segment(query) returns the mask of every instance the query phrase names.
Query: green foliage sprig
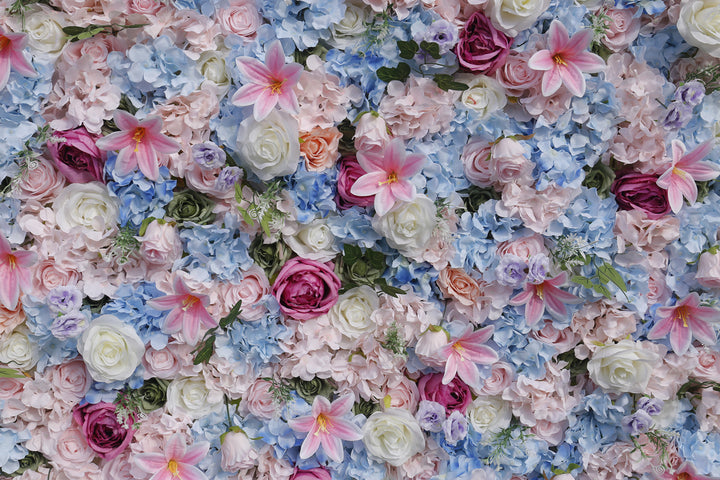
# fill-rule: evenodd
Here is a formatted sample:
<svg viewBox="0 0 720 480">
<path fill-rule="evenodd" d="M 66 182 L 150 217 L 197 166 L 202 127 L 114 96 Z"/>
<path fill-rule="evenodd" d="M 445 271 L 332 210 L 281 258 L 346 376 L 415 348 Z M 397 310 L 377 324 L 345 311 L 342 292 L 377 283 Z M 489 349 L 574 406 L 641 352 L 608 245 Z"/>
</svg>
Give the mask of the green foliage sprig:
<svg viewBox="0 0 720 480">
<path fill-rule="evenodd" d="M 344 244 L 344 253 L 338 265 L 339 269 L 339 275 L 343 283 L 342 293 L 359 285 L 373 286 L 390 295 L 395 296 L 406 293 L 403 289 L 392 286 L 387 283 L 386 279 L 380 276 L 385 272 L 387 265 L 384 254 L 367 248 L 364 253 L 359 246 L 349 244 Z"/>
<path fill-rule="evenodd" d="M 283 227 L 287 213 L 280 211 L 277 206 L 280 199 L 280 193 L 286 184 L 281 180 L 275 180 L 269 184 L 264 192 L 258 192 L 253 189 L 253 197 L 251 202 L 247 209 L 238 206 L 238 209 L 246 223 L 251 226 L 258 222 L 267 237 L 272 238 Z M 243 201 L 242 185 L 236 183 L 235 190 L 235 198 L 239 204 Z"/>
<path fill-rule="evenodd" d="M 198 365 L 202 363 L 207 364 L 214 352 L 214 348 L 216 337 L 216 333 L 220 328 L 224 333 L 238 318 L 238 316 L 241 311 L 242 300 L 239 300 L 231 309 L 228 314 L 220 320 L 217 327 L 214 327 L 208 330 L 196 348 L 191 352 L 195 354 L 193 360 L 193 364 Z"/>
</svg>

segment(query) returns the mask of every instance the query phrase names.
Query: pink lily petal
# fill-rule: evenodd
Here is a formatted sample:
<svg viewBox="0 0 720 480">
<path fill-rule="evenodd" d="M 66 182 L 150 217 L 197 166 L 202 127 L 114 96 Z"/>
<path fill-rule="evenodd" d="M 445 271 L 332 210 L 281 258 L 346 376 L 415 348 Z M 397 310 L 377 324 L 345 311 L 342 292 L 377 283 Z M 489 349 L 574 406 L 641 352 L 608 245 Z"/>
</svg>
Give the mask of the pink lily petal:
<svg viewBox="0 0 720 480">
<path fill-rule="evenodd" d="M 716 323 L 720 322 L 720 311 L 713 308 L 708 307 L 694 306 L 694 317 L 704 322 L 708 323 Z"/>
<path fill-rule="evenodd" d="M 415 188 L 413 184 L 408 181 L 401 181 L 390 184 L 390 190 L 393 197 L 399 200 L 404 201 L 412 201 L 415 197 Z"/>
<path fill-rule="evenodd" d="M 271 73 L 265 65 L 257 59 L 250 57 L 239 57 L 236 61 L 238 68 L 243 76 L 244 76 L 253 83 L 264 84 L 271 83 L 272 81 Z"/>
<path fill-rule="evenodd" d="M 149 473 L 154 472 L 167 466 L 168 461 L 163 453 L 139 453 L 134 456 L 134 463 L 142 470 Z"/>
<path fill-rule="evenodd" d="M 672 144 L 673 152 L 673 160 L 677 159 L 677 163 L 681 163 L 684 165 L 693 164 L 703 159 L 712 151 L 714 144 L 713 140 L 705 142 L 690 152 L 683 156 L 682 155 L 685 151 L 685 147 L 679 140 L 673 140 Z M 680 152 L 676 158 L 676 146 L 678 144 L 682 145 L 682 148 L 677 150 L 677 152 Z"/>
<path fill-rule="evenodd" d="M 693 335 L 705 345 L 714 345 L 717 341 L 716 335 L 714 330 L 709 324 L 692 317 L 687 319 L 687 322 L 691 330 Z"/>
<path fill-rule="evenodd" d="M 256 120 L 260 121 L 267 117 L 277 104 L 278 102 L 278 96 L 272 94 L 267 88 L 256 98 L 254 106 L 253 113 Z"/>
<path fill-rule="evenodd" d="M 590 52 L 583 51 L 579 53 L 573 58 L 573 62 L 581 71 L 590 73 L 594 73 L 599 72 L 604 70 L 606 66 L 602 58 L 597 55 Z"/>
<path fill-rule="evenodd" d="M 260 96 L 267 87 L 263 85 L 254 83 L 249 83 L 241 87 L 236 91 L 231 100 L 231 104 L 238 106 L 245 106 L 254 104 L 258 96 Z"/>
<path fill-rule="evenodd" d="M 670 181 L 670 186 L 667 190 L 668 196 L 668 202 L 671 208 L 674 213 L 678 213 L 682 207 L 683 203 L 683 198 L 682 194 L 676 184 L 673 176 Z"/>
<path fill-rule="evenodd" d="M 320 415 L 320 414 L 329 413 L 331 407 L 331 403 L 326 397 L 322 396 L 318 396 L 313 400 L 312 410 L 313 416 L 316 417 Z"/>
<path fill-rule="evenodd" d="M 0 255 L 7 253 L 11 253 L 12 249 L 11 245 L 10 244 L 6 238 L 2 235 L 0 235 Z"/>
<path fill-rule="evenodd" d="M 325 434 L 321 436 L 321 441 L 325 452 L 329 458 L 337 462 L 341 462 L 344 458 L 344 451 L 342 447 L 342 441 L 338 438 Z"/>
<path fill-rule="evenodd" d="M 385 156 L 383 155 L 372 152 L 365 152 L 359 151 L 356 157 L 358 162 L 365 172 L 372 173 L 370 172 L 385 170 L 384 163 Z"/>
<path fill-rule="evenodd" d="M 354 395 L 344 395 L 333 402 L 329 410 L 330 416 L 339 416 L 343 415 L 351 410 L 354 403 Z"/>
<path fill-rule="evenodd" d="M 112 133 L 96 140 L 96 145 L 99 150 L 120 150 L 135 145 L 135 141 L 133 139 L 133 130 L 128 131 L 121 131 Z"/>
<path fill-rule="evenodd" d="M 16 266 L 25 267 L 29 267 L 33 265 L 37 262 L 38 256 L 36 252 L 28 251 L 20 251 L 22 250 L 13 252 L 15 259 Z"/>
<path fill-rule="evenodd" d="M 142 143 L 138 143 L 136 147 L 133 151 L 140 171 L 149 179 L 154 181 L 159 178 L 159 168 L 157 154 L 150 144 L 144 142 Z"/>
<path fill-rule="evenodd" d="M 197 468 L 195 466 L 189 465 L 186 463 L 179 463 L 178 466 L 178 474 L 177 479 L 186 480 L 208 480 L 205 474 Z"/>
<path fill-rule="evenodd" d="M 380 216 L 387 214 L 391 210 L 395 203 L 395 199 L 390 189 L 384 188 L 378 191 L 375 195 L 374 205 L 376 212 Z"/>
<path fill-rule="evenodd" d="M 563 80 L 559 68 L 555 67 L 545 73 L 542 78 L 541 83 L 541 89 L 543 96 L 547 97 L 552 95 L 558 91 L 562 85 Z"/>
<path fill-rule="evenodd" d="M 548 31 L 548 39 L 550 50 L 556 52 L 565 49 L 570 40 L 568 31 L 562 23 L 556 20 L 553 20 Z"/>
<path fill-rule="evenodd" d="M 299 456 L 303 459 L 309 458 L 317 451 L 319 447 L 321 442 L 321 438 L 319 434 L 317 435 L 315 434 L 316 432 L 311 431 L 302 443 Z"/>
<path fill-rule="evenodd" d="M 8 271 L 10 269 L 3 264 L 0 273 L 0 301 L 7 309 L 14 310 L 17 306 L 20 293 L 18 282 L 14 272 Z"/>
<path fill-rule="evenodd" d="M 479 329 L 475 331 L 471 331 L 467 336 L 464 333 L 462 337 L 466 337 L 468 344 L 472 345 L 473 344 L 483 343 L 490 339 L 494 332 L 494 326 L 490 325 Z M 471 347 L 465 347 L 469 349 Z"/>
<path fill-rule="evenodd" d="M 135 116 L 129 113 L 122 110 L 116 110 L 113 116 L 116 126 L 122 131 L 133 130 L 138 127 L 139 123 Z M 107 138 L 113 135 L 112 134 L 103 138 Z M 120 131 L 115 133 L 121 133 Z M 102 147 L 97 147 L 102 149 Z"/>
<path fill-rule="evenodd" d="M 564 316 L 567 312 L 567 310 L 564 303 L 559 300 L 558 298 L 546 291 L 546 293 L 544 298 L 547 309 L 551 312 L 555 314 L 560 316 Z M 548 287 L 545 288 L 548 289 Z"/>
<path fill-rule="evenodd" d="M 667 190 L 670 185 L 671 176 L 673 175 L 673 169 L 672 167 L 667 170 L 657 179 L 656 184 L 660 187 Z"/>
<path fill-rule="evenodd" d="M 309 432 L 312 428 L 315 423 L 315 417 L 311 415 L 305 416 L 294 418 L 288 420 L 288 424 L 291 429 L 298 431 L 305 432 Z"/>
<path fill-rule="evenodd" d="M 15 70 L 22 75 L 28 77 L 36 77 L 37 73 L 32 65 L 25 57 L 21 51 L 17 51 L 10 54 L 10 62 Z"/>
<path fill-rule="evenodd" d="M 563 49 L 573 54 L 572 59 L 574 63 L 575 61 L 574 55 L 578 54 L 583 51 L 589 47 L 592 40 L 593 34 L 592 30 L 587 29 L 583 29 L 575 33 L 568 41 Z M 566 33 L 567 36 L 567 30 Z"/>
<path fill-rule="evenodd" d="M 8 82 L 11 68 L 10 63 L 7 59 L 0 58 L 0 90 L 4 89 Z"/>
<path fill-rule="evenodd" d="M 291 113 L 295 113 L 299 112 L 299 105 L 297 97 L 292 89 L 286 89 L 277 96 L 277 101 L 280 108 Z"/>
<path fill-rule="evenodd" d="M 269 47 L 266 53 L 265 58 L 265 63 L 269 71 L 273 74 L 279 74 L 282 68 L 285 63 L 285 56 L 280 40 L 275 40 Z"/>
<path fill-rule="evenodd" d="M 347 421 L 340 419 L 335 419 L 332 423 L 333 434 L 345 440 L 351 441 L 355 441 L 359 440 L 363 438 L 362 434 L 355 425 Z"/>
<path fill-rule="evenodd" d="M 188 344 L 196 344 L 200 337 L 199 327 L 200 327 L 198 318 L 185 312 L 183 316 L 183 334 L 187 339 Z"/>
<path fill-rule="evenodd" d="M 172 480 L 176 478 L 174 474 L 169 471 L 170 470 L 165 469 L 158 472 L 151 477 L 150 480 Z"/>
<path fill-rule="evenodd" d="M 154 309 L 161 311 L 172 309 L 181 302 L 185 295 L 167 295 L 165 296 L 156 298 L 148 300 L 147 305 Z"/>
<path fill-rule="evenodd" d="M 525 307 L 526 322 L 528 326 L 533 326 L 541 319 L 545 309 L 545 305 L 543 301 L 537 296 L 533 296 L 528 302 Z"/>
<path fill-rule="evenodd" d="M 532 55 L 528 61 L 528 67 L 534 70 L 545 71 L 550 70 L 555 67 L 555 63 L 549 50 L 541 50 Z"/>
<path fill-rule="evenodd" d="M 448 359 L 446 363 L 444 375 L 442 379 L 442 384 L 445 385 L 449 384 L 455 377 L 457 373 L 459 367 L 462 362 L 458 361 L 457 355 L 451 354 Z"/>
<path fill-rule="evenodd" d="M 179 460 L 183 458 L 186 452 L 186 442 L 184 437 L 180 434 L 176 433 L 171 436 L 167 442 L 165 446 L 165 456 L 167 460 L 176 459 L 174 460 Z"/>
<path fill-rule="evenodd" d="M 673 325 L 672 318 L 666 317 L 657 322 L 650 330 L 647 335 L 647 339 L 656 339 L 663 338 L 668 335 Z"/>
<path fill-rule="evenodd" d="M 697 195 L 698 193 L 696 184 L 692 177 L 685 172 L 679 171 L 674 174 L 671 179 L 671 185 L 670 189 L 677 188 L 682 195 L 692 204 L 697 200 Z"/>
<path fill-rule="evenodd" d="M 210 445 L 206 442 L 200 442 L 187 447 L 186 451 L 184 455 L 181 459 L 183 463 L 190 464 L 196 464 L 206 456 L 209 450 Z"/>
<path fill-rule="evenodd" d="M 680 355 L 684 355 L 688 349 L 691 343 L 691 333 L 690 328 L 684 326 L 679 322 L 674 322 L 671 329 L 670 336 L 670 342 L 675 352 Z"/>
<path fill-rule="evenodd" d="M 32 288 L 32 282 L 29 268 L 16 268 L 15 273 L 16 279 L 20 290 L 28 290 Z"/>
<path fill-rule="evenodd" d="M 425 162 L 425 158 L 423 155 L 411 154 L 406 157 L 403 165 L 401 166 L 399 174 L 404 177 L 411 177 L 415 175 L 421 171 L 423 167 Z"/>
<path fill-rule="evenodd" d="M 169 154 L 178 152 L 181 148 L 180 144 L 168 137 L 164 135 L 160 134 L 161 135 L 152 135 L 148 140 L 150 144 L 155 151 L 160 153 Z"/>
<path fill-rule="evenodd" d="M 585 80 L 583 75 L 579 68 L 574 64 L 571 63 L 566 66 L 558 66 L 558 71 L 562 81 L 571 93 L 576 96 L 581 96 L 585 93 L 586 85 Z"/>
<path fill-rule="evenodd" d="M 682 165 L 681 169 L 687 173 L 692 177 L 694 181 L 707 181 L 715 179 L 720 173 L 713 165 L 706 162 L 698 162 L 692 165 Z"/>
<path fill-rule="evenodd" d="M 517 306 L 525 304 L 532 298 L 534 294 L 534 290 L 525 290 L 509 300 L 510 305 Z"/>
<path fill-rule="evenodd" d="M 477 366 L 473 363 L 469 361 L 459 362 L 457 373 L 458 377 L 462 380 L 468 385 L 474 388 L 478 389 L 480 386 L 480 379 L 479 372 Z"/>
<path fill-rule="evenodd" d="M 294 85 L 300 78 L 304 70 L 301 64 L 293 63 L 291 64 L 287 64 L 282 67 L 279 72 L 279 77 L 286 79 L 287 84 Z M 292 91 L 292 89 L 289 90 Z"/>
</svg>

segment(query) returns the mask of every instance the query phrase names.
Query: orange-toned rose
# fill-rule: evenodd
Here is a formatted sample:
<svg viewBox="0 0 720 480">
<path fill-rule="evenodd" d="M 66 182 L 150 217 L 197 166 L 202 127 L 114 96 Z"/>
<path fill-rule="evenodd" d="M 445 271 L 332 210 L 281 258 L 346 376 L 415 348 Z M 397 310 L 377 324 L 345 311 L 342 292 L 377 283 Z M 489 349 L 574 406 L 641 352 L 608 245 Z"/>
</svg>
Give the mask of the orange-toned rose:
<svg viewBox="0 0 720 480">
<path fill-rule="evenodd" d="M 332 167 L 335 163 L 338 157 L 339 142 L 342 137 L 342 135 L 336 127 L 329 128 L 314 128 L 311 132 L 302 134 L 300 149 L 305 158 L 305 166 L 308 171 L 322 171 Z"/>
<path fill-rule="evenodd" d="M 458 268 L 446 268 L 440 272 L 437 284 L 444 295 L 457 301 L 466 306 L 470 306 L 475 303 L 475 299 L 480 296 L 480 290 L 477 282 L 462 269 Z"/>
</svg>

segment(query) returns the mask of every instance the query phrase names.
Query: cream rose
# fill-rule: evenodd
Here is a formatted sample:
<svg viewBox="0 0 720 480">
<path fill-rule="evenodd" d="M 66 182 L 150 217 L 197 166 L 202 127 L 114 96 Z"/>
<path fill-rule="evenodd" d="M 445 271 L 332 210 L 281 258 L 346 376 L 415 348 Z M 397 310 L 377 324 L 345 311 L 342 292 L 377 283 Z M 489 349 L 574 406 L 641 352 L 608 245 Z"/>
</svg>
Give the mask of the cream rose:
<svg viewBox="0 0 720 480">
<path fill-rule="evenodd" d="M 31 48 L 36 51 L 54 56 L 59 55 L 68 38 L 62 30 L 66 23 L 65 15 L 42 5 L 35 4 L 35 6 L 25 13 L 25 30 L 28 35 L 28 43 Z"/>
<path fill-rule="evenodd" d="M 330 29 L 332 37 L 329 42 L 333 46 L 342 50 L 355 45 L 367 31 L 367 24 L 371 23 L 372 18 L 375 14 L 363 2 L 350 0 L 346 4 L 346 9 L 344 18 L 339 22 L 331 25 Z"/>
<path fill-rule="evenodd" d="M 615 344 L 598 347 L 595 351 L 587 366 L 590 377 L 594 382 L 608 392 L 621 393 L 625 392 L 634 393 L 644 393 L 653 369 L 661 359 L 658 354 L 642 348 L 641 344 L 628 340 L 623 340 Z"/>
<path fill-rule="evenodd" d="M 367 334 L 374 332 L 375 328 L 375 323 L 371 318 L 372 313 L 379 308 L 378 296 L 373 289 L 367 286 L 360 286 L 350 289 L 339 297 L 337 302 L 328 313 L 331 324 L 345 337 L 353 341 Z"/>
<path fill-rule="evenodd" d="M 203 52 L 197 62 L 200 72 L 206 81 L 218 87 L 218 93 L 224 93 L 229 89 L 231 82 L 226 69 L 226 63 L 221 52 L 215 50 Z"/>
<path fill-rule="evenodd" d="M 683 38 L 690 44 L 699 48 L 713 57 L 720 58 L 720 0 L 689 0 L 682 5 L 677 23 L 678 30 Z"/>
<path fill-rule="evenodd" d="M 120 381 L 128 379 L 140 364 L 145 351 L 145 345 L 138 335 L 134 328 L 112 315 L 102 315 L 93 320 L 78 341 L 78 351 L 81 355 L 91 376 L 95 381 L 109 383 L 115 381 Z"/>
<path fill-rule="evenodd" d="M 286 243 L 298 256 L 305 258 L 322 262 L 326 262 L 331 260 L 340 252 L 335 243 L 335 238 L 326 222 L 320 220 L 316 220 L 306 225 L 300 225 L 298 229 L 291 235 L 283 236 Z"/>
<path fill-rule="evenodd" d="M 512 416 L 512 410 L 509 402 L 505 401 L 499 396 L 478 396 L 468 408 L 467 413 L 469 422 L 477 432 L 484 433 L 496 433 L 509 426 Z"/>
<path fill-rule="evenodd" d="M 389 245 L 408 257 L 418 256 L 430 239 L 437 223 L 436 208 L 432 200 L 423 195 L 419 195 L 412 202 L 400 202 L 384 216 L 375 215 L 372 220 L 372 226 L 377 232 L 385 237 Z"/>
<path fill-rule="evenodd" d="M 495 27 L 512 37 L 516 36 L 522 31 L 533 26 L 541 14 L 546 11 L 550 3 L 550 0 L 490 0 L 485 4 L 484 11 Z"/>
<path fill-rule="evenodd" d="M 169 385 L 167 391 L 167 407 L 169 412 L 173 415 L 180 415 L 184 414 L 194 419 L 200 418 L 211 413 L 219 410 L 223 403 L 223 396 L 220 391 L 210 390 L 206 387 L 204 377 L 198 376 L 196 377 L 187 377 L 173 380 Z"/>
<path fill-rule="evenodd" d="M 0 344 L 0 362 L 7 365 L 12 368 L 23 370 L 27 370 L 33 367 L 37 363 L 39 355 L 36 343 L 29 339 L 29 333 L 26 328 L 21 327 L 16 329 L 4 340 Z"/>
<path fill-rule="evenodd" d="M 461 100 L 464 106 L 477 112 L 484 118 L 506 106 L 507 101 L 507 97 L 503 88 L 496 79 L 483 75 L 474 75 L 472 76 L 459 78 L 459 81 L 465 81 L 469 88 L 462 93 Z"/>
<path fill-rule="evenodd" d="M 383 412 L 376 412 L 372 414 L 363 427 L 363 440 L 370 455 L 397 467 L 401 465 L 425 448 L 425 437 L 417 421 L 407 410 L 399 408 L 389 408 Z"/>
<path fill-rule="evenodd" d="M 116 200 L 109 196 L 106 186 L 98 182 L 74 183 L 64 188 L 56 198 L 53 204 L 57 224 L 61 231 L 68 233 L 75 227 L 81 227 L 85 236 L 92 240 L 99 240 L 107 236 L 116 229 L 119 215 L 119 211 Z"/>
<path fill-rule="evenodd" d="M 269 181 L 275 177 L 289 175 L 296 171 L 300 156 L 299 135 L 297 122 L 291 115 L 274 110 L 263 121 L 257 122 L 253 117 L 249 117 L 241 122 L 237 138 L 237 144 L 241 158 L 242 166 L 248 168 L 264 181 Z"/>
</svg>

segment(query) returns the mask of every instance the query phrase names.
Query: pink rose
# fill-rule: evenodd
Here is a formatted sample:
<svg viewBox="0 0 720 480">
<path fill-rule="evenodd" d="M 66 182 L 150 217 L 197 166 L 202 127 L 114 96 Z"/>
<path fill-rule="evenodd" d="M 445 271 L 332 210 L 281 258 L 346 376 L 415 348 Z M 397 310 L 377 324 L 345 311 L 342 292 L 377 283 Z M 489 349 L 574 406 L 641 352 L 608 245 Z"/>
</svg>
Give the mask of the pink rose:
<svg viewBox="0 0 720 480">
<path fill-rule="evenodd" d="M 40 158 L 34 168 L 28 169 L 26 173 L 21 176 L 15 191 L 15 196 L 22 200 L 35 200 L 41 203 L 45 203 L 55 197 L 66 184 L 64 177 L 60 175 L 50 161 Z"/>
<path fill-rule="evenodd" d="M 354 146 L 357 151 L 368 152 L 382 152 L 391 139 L 386 122 L 383 118 L 372 113 L 362 115 L 359 121 L 355 133 Z"/>
<path fill-rule="evenodd" d="M 92 463 L 95 455 L 83 436 L 83 432 L 73 426 L 60 433 L 56 440 L 55 449 L 53 460 L 63 469 L 69 470 Z"/>
<path fill-rule="evenodd" d="M 424 364 L 438 368 L 443 368 L 446 362 L 438 356 L 438 352 L 441 348 L 447 345 L 449 340 L 448 335 L 441 327 L 431 325 L 429 329 L 422 334 L 415 345 L 415 354 Z"/>
<path fill-rule="evenodd" d="M 476 11 L 468 20 L 460 33 L 455 52 L 461 65 L 473 72 L 491 75 L 504 64 L 512 43 L 512 38 L 495 28 L 487 17 L 482 12 Z"/>
<path fill-rule="evenodd" d="M 545 324 L 542 329 L 531 332 L 531 336 L 542 342 L 550 345 L 554 347 L 558 353 L 566 352 L 573 348 L 579 341 L 570 327 L 560 330 L 554 327 L 552 320 L 548 319 L 544 319 Z"/>
<path fill-rule="evenodd" d="M 421 400 L 429 400 L 439 403 L 445 407 L 447 416 L 455 410 L 465 415 L 467 408 L 472 401 L 472 396 L 470 388 L 467 384 L 457 377 L 446 385 L 442 384 L 443 373 L 427 374 L 421 378 L 418 383 L 418 388 Z"/>
<path fill-rule="evenodd" d="M 134 13 L 148 15 L 152 15 L 156 13 L 163 7 L 163 3 L 157 0 L 129 0 L 129 12 Z"/>
<path fill-rule="evenodd" d="M 73 418 L 80 427 L 91 449 L 97 453 L 103 459 L 110 460 L 118 456 L 131 443 L 133 435 L 133 426 L 134 421 L 132 417 L 128 418 L 129 429 L 120 424 L 115 413 L 115 405 L 111 403 L 101 402 L 96 404 L 87 404 L 73 410 Z"/>
<path fill-rule="evenodd" d="M 417 407 L 419 394 L 417 386 L 415 383 L 404 376 L 399 376 L 399 379 L 389 379 L 387 384 L 383 387 L 383 394 L 390 397 L 390 406 L 392 407 L 403 408 L 410 411 L 415 411 Z"/>
<path fill-rule="evenodd" d="M 57 141 L 48 141 L 47 146 L 58 170 L 72 183 L 86 183 L 94 181 L 104 182 L 104 168 L 105 160 L 104 156 L 94 143 L 100 136 L 90 134 L 83 126 L 73 130 L 65 131 L 56 131 L 52 137 L 61 139 Z"/>
<path fill-rule="evenodd" d="M 301 470 L 296 468 L 289 480 L 331 480 L 331 475 L 328 470 L 322 467 L 305 470 Z"/>
<path fill-rule="evenodd" d="M 48 259 L 41 262 L 34 267 L 33 287 L 37 295 L 46 295 L 51 290 L 57 287 L 70 285 L 77 286 L 80 276 L 77 271 L 65 265 L 58 263 L 53 260 Z"/>
<path fill-rule="evenodd" d="M 607 24 L 605 35 L 601 40 L 604 45 L 614 52 L 618 52 L 624 49 L 636 39 L 639 33 L 641 25 L 640 17 L 635 15 L 637 8 L 628 8 L 626 9 L 610 9 L 605 13 L 610 20 Z"/>
<path fill-rule="evenodd" d="M 242 399 L 242 403 L 249 412 L 255 416 L 262 419 L 270 419 L 275 416 L 277 409 L 277 405 L 271 392 L 270 391 L 271 383 L 265 380 L 259 379 L 249 388 L 246 394 Z"/>
<path fill-rule="evenodd" d="M 536 233 L 532 234 L 532 235 L 508 242 L 503 242 L 498 245 L 497 252 L 497 256 L 501 257 L 508 254 L 512 254 L 522 259 L 526 262 L 533 256 L 541 253 L 548 254 L 548 252 L 544 244 L 544 237 Z"/>
<path fill-rule="evenodd" d="M 67 404 L 74 404 L 80 401 L 88 391 L 92 382 L 82 359 L 79 358 L 53 368 L 51 378 L 54 396 Z"/>
<path fill-rule="evenodd" d="M 168 223 L 161 223 L 154 219 L 147 227 L 143 236 L 139 239 L 141 243 L 140 251 L 147 262 L 154 265 L 169 265 L 182 256 L 183 250 L 182 242 L 175 227 Z"/>
<path fill-rule="evenodd" d="M 493 182 L 493 178 L 494 165 L 491 159 L 491 147 L 487 141 L 479 138 L 472 138 L 465 146 L 461 158 L 464 168 L 464 172 L 469 181 L 475 185 L 484 188 L 492 186 Z"/>
<path fill-rule="evenodd" d="M 632 171 L 626 171 L 618 174 L 611 186 L 611 191 L 615 196 L 616 201 L 620 210 L 629 210 L 633 209 L 642 211 L 646 213 L 648 218 L 654 220 L 658 219 L 666 215 L 670 212 L 670 208 L 667 196 L 667 190 L 660 188 L 657 184 L 658 175 L 648 175 L 639 173 Z"/>
<path fill-rule="evenodd" d="M 529 68 L 528 61 L 533 52 L 519 52 L 512 50 L 507 57 L 503 66 L 495 71 L 495 79 L 504 87 L 508 95 L 519 97 L 540 83 L 541 79 L 541 72 Z"/>
<path fill-rule="evenodd" d="M 10 378 L 4 377 L 0 377 L 0 400 L 7 400 L 13 398 L 20 398 L 21 393 L 23 389 L 24 385 L 27 380 L 26 378 L 20 379 Z"/>
<path fill-rule="evenodd" d="M 107 56 L 112 51 L 120 51 L 125 49 L 122 41 L 112 35 L 104 34 L 100 34 L 90 38 L 74 42 L 67 43 L 62 52 L 62 60 L 71 65 L 76 63 L 82 58 L 89 58 L 94 69 L 99 70 L 107 68 Z"/>
<path fill-rule="evenodd" d="M 180 361 L 174 353 L 174 349 L 171 344 L 166 348 L 156 350 L 151 347 L 147 348 L 143 357 L 142 361 L 149 375 L 158 378 L 172 380 L 180 372 L 182 365 Z"/>
<path fill-rule="evenodd" d="M 351 189 L 357 179 L 366 173 L 359 164 L 354 154 L 343 158 L 339 163 L 337 185 L 337 193 L 335 201 L 339 209 L 343 210 L 348 209 L 354 206 L 367 207 L 373 205 L 374 201 L 374 196 L 359 197 L 351 193 Z"/>
<path fill-rule="evenodd" d="M 255 37 L 258 28 L 263 21 L 254 2 L 241 2 L 222 9 L 219 9 L 216 14 L 216 20 L 219 24 L 224 34 L 235 34 L 247 39 Z"/>
<path fill-rule="evenodd" d="M 238 300 L 242 300 L 242 306 L 240 314 L 240 318 L 247 321 L 257 321 L 263 316 L 267 309 L 261 301 L 265 295 L 270 293 L 270 285 L 264 271 L 255 264 L 250 269 L 242 273 L 243 277 L 241 281 L 238 285 L 230 284 L 221 284 L 220 288 L 220 292 L 221 297 L 224 301 L 226 311 L 233 307 Z"/>
<path fill-rule="evenodd" d="M 698 263 L 696 277 L 699 284 L 707 288 L 720 288 L 720 251 L 714 253 L 707 251 L 701 254 Z"/>
<path fill-rule="evenodd" d="M 253 467 L 258 457 L 258 453 L 253 447 L 248 437 L 244 432 L 239 430 L 235 431 L 232 430 L 221 436 L 221 468 L 225 471 L 232 472 Z"/>
<path fill-rule="evenodd" d="M 328 128 L 322 128 L 316 127 L 312 131 L 300 134 L 302 142 L 300 145 L 301 154 L 305 157 L 305 166 L 308 171 L 322 171 L 333 167 L 338 157 L 339 142 L 343 135 L 335 126 Z"/>
<path fill-rule="evenodd" d="M 272 289 L 272 293 L 277 299 L 282 312 L 286 315 L 297 320 L 308 320 L 328 312 L 337 301 L 341 282 L 333 270 L 332 262 L 323 263 L 299 257 L 295 257 L 287 261 L 280 271 Z"/>
<path fill-rule="evenodd" d="M 700 349 L 697 359 L 697 364 L 694 371 L 691 375 L 700 380 L 720 382 L 720 352 L 713 351 L 709 348 Z"/>
<path fill-rule="evenodd" d="M 491 155 L 494 166 L 492 178 L 496 185 L 501 186 L 507 183 L 514 182 L 518 184 L 531 185 L 534 181 L 532 177 L 533 165 L 526 157 L 526 152 L 524 147 L 516 140 L 509 138 L 503 138 L 491 147 Z"/>
<path fill-rule="evenodd" d="M 498 395 L 502 394 L 504 390 L 508 388 L 512 382 L 514 373 L 513 367 L 504 362 L 497 362 L 491 365 L 491 373 L 490 377 L 486 379 L 480 393 L 491 395 Z"/>
</svg>

